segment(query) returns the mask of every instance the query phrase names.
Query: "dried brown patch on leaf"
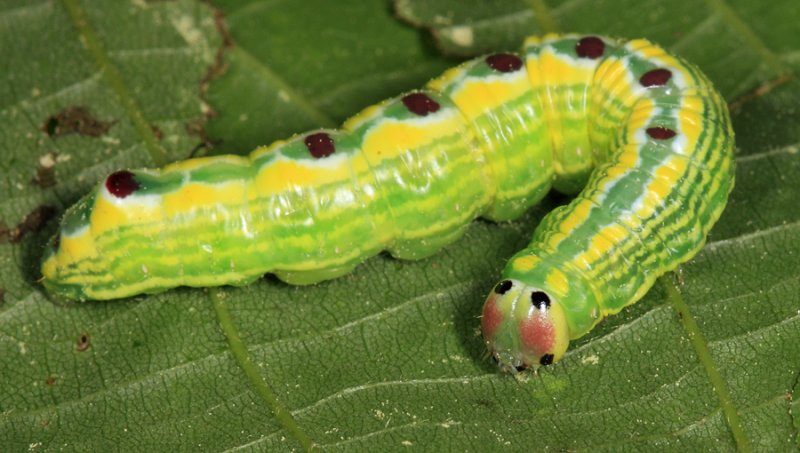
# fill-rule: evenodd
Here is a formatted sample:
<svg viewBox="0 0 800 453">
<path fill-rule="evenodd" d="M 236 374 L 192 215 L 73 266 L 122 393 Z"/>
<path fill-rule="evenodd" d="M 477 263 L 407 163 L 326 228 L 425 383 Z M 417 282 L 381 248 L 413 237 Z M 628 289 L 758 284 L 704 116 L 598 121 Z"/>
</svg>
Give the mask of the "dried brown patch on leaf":
<svg viewBox="0 0 800 453">
<path fill-rule="evenodd" d="M 152 125 L 151 124 L 151 129 L 153 133 L 153 134 L 160 142 L 163 138 L 163 132 L 158 126 Z"/>
<path fill-rule="evenodd" d="M 54 187 L 57 183 L 55 173 L 55 166 L 58 160 L 58 155 L 54 152 L 50 152 L 39 158 L 36 174 L 33 179 L 34 184 L 42 188 Z"/>
<path fill-rule="evenodd" d="M 224 14 L 220 9 L 214 8 L 214 16 L 215 26 L 222 39 L 222 43 L 215 53 L 214 61 L 201 81 L 201 88 L 204 94 L 208 87 L 209 82 L 225 72 L 227 66 L 224 57 L 224 53 L 227 49 L 232 48 L 234 44 L 224 19 Z"/>
<path fill-rule="evenodd" d="M 58 113 L 47 118 L 41 126 L 41 130 L 52 137 L 57 137 L 75 133 L 86 136 L 97 137 L 106 133 L 116 121 L 103 121 L 92 116 L 88 108 L 81 106 L 74 106 L 65 109 Z"/>
<path fill-rule="evenodd" d="M 5 242 L 18 243 L 27 234 L 31 232 L 36 232 L 40 231 L 46 222 L 56 213 L 56 209 L 51 206 L 43 205 L 36 208 L 29 213 L 13 228 L 8 228 L 0 221 L 0 242 Z"/>
<path fill-rule="evenodd" d="M 740 110 L 744 104 L 760 97 L 762 97 L 773 90 L 793 80 L 796 77 L 790 73 L 784 73 L 773 79 L 768 81 L 746 94 L 735 100 L 729 104 L 729 110 L 733 112 Z"/>
<path fill-rule="evenodd" d="M 226 50 L 234 46 L 233 40 L 225 22 L 224 13 L 219 9 L 212 6 L 214 14 L 214 21 L 217 31 L 222 39 L 221 44 L 215 53 L 214 61 L 209 67 L 206 73 L 200 81 L 200 89 L 202 98 L 205 100 L 210 82 L 224 73 L 227 69 L 227 65 L 225 61 L 224 54 Z M 212 140 L 205 134 L 205 126 L 208 120 L 217 116 L 217 112 L 204 102 L 202 105 L 203 113 L 202 117 L 186 123 L 185 127 L 188 134 L 197 136 L 201 138 L 201 142 L 193 148 L 189 156 L 191 158 L 204 155 L 207 150 L 222 142 L 218 140 Z"/>
<path fill-rule="evenodd" d="M 76 351 L 81 352 L 86 351 L 90 346 L 90 338 L 89 334 L 84 332 L 78 336 L 76 343 Z"/>
</svg>

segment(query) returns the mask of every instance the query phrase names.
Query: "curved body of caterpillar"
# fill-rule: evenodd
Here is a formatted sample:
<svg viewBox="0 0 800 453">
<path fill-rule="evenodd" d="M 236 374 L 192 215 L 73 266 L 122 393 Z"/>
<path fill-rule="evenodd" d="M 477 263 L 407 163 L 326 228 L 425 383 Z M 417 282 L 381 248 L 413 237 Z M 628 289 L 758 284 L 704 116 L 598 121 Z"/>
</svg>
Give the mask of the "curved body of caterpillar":
<svg viewBox="0 0 800 453">
<path fill-rule="evenodd" d="M 539 226 L 529 247 L 513 257 L 483 308 L 482 327 L 489 348 L 504 368 L 516 369 L 560 359 L 570 339 L 584 334 L 603 318 L 642 298 L 656 278 L 696 254 L 724 207 L 733 183 L 733 134 L 725 103 L 699 70 L 643 40 L 618 43 L 605 37 L 553 36 L 527 39 L 522 55 L 503 53 L 474 59 L 444 73 L 425 88 L 365 109 L 337 130 L 318 130 L 254 150 L 249 157 L 227 156 L 192 159 L 157 170 L 120 171 L 113 174 L 66 213 L 59 231 L 49 246 L 42 265 L 43 283 L 51 292 L 75 299 L 112 299 L 176 287 L 245 284 L 270 271 L 291 284 L 307 284 L 342 275 L 382 249 L 403 260 L 423 258 L 458 238 L 470 221 L 480 216 L 499 221 L 516 218 L 553 188 L 570 194 L 584 188 L 573 202 L 550 213 Z"/>
</svg>

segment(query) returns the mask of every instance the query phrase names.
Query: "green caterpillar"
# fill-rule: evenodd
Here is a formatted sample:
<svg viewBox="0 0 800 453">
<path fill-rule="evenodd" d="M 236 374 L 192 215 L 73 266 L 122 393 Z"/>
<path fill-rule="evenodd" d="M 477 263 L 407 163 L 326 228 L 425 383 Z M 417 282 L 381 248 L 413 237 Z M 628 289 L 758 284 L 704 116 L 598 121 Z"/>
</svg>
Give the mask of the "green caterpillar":
<svg viewBox="0 0 800 453">
<path fill-rule="evenodd" d="M 192 159 L 157 170 L 117 171 L 65 213 L 60 230 L 47 248 L 42 265 L 43 285 L 53 293 L 75 299 L 113 299 L 182 286 L 243 285 L 270 271 L 290 284 L 308 284 L 342 275 L 383 249 L 400 259 L 422 259 L 457 239 L 476 216 L 498 221 L 516 218 L 553 188 L 564 193 L 580 192 L 570 204 L 554 210 L 541 221 L 528 248 L 513 256 L 484 306 L 481 324 L 486 344 L 503 369 L 517 370 L 560 360 L 570 340 L 582 336 L 603 318 L 640 299 L 658 277 L 695 255 L 724 208 L 733 183 L 733 133 L 725 102 L 699 70 L 643 39 L 623 43 L 597 36 L 552 35 L 528 38 L 521 54 L 499 53 L 471 60 L 433 80 L 424 88 L 368 108 L 344 123 L 342 130 L 318 130 L 254 150 L 249 157 L 229 156 Z"/>
</svg>

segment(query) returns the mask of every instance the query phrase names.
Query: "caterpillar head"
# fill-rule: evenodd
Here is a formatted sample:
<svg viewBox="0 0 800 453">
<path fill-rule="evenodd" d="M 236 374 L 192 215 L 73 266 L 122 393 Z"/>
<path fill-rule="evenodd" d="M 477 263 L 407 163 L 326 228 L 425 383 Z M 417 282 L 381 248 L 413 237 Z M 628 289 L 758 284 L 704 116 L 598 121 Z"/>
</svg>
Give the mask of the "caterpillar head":
<svg viewBox="0 0 800 453">
<path fill-rule="evenodd" d="M 566 316 L 562 305 L 553 293 L 546 288 L 531 286 L 514 279 L 506 279 L 498 283 L 488 297 L 483 308 L 481 324 L 483 336 L 489 350 L 502 369 L 510 371 L 521 371 L 527 368 L 550 364 L 560 359 L 566 351 L 569 341 L 569 334 Z"/>
</svg>

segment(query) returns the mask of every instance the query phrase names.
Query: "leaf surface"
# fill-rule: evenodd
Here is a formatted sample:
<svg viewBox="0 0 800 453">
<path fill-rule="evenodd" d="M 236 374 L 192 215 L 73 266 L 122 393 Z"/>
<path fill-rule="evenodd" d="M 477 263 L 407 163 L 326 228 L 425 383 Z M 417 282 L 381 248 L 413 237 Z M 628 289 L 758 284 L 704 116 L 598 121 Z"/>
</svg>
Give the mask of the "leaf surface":
<svg viewBox="0 0 800 453">
<path fill-rule="evenodd" d="M 424 1 L 214 1 L 213 6 L 189 1 L 19 1 L 0 5 L 1 60 L 0 109 L 0 219 L 5 240 L 0 249 L 0 444 L 12 450 L 301 450 L 313 444 L 329 450 L 406 449 L 484 451 L 501 447 L 519 450 L 785 451 L 798 447 L 798 399 L 793 397 L 800 378 L 800 133 L 800 84 L 794 79 L 800 60 L 793 27 L 800 21 L 800 8 L 793 1 L 676 3 L 625 0 L 548 2 Z M 662 280 L 645 298 L 573 343 L 563 361 L 534 375 L 503 376 L 486 357 L 478 330 L 480 306 L 508 257 L 526 244 L 539 218 L 566 199 L 554 195 L 515 223 L 474 222 L 464 238 L 426 261 L 404 262 L 379 255 L 346 277 L 310 287 L 289 287 L 269 276 L 246 288 L 186 289 L 120 301 L 73 304 L 50 301 L 37 282 L 42 247 L 63 210 L 112 170 L 162 164 L 207 152 L 247 154 L 253 147 L 315 127 L 336 125 L 369 104 L 419 86 L 459 60 L 451 56 L 517 48 L 524 35 L 549 31 L 599 33 L 623 37 L 648 37 L 700 66 L 731 101 L 737 140 L 737 181 L 730 203 L 699 256 Z"/>
</svg>

